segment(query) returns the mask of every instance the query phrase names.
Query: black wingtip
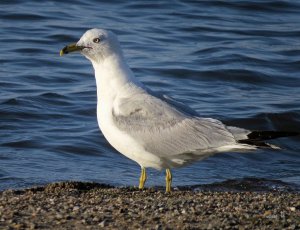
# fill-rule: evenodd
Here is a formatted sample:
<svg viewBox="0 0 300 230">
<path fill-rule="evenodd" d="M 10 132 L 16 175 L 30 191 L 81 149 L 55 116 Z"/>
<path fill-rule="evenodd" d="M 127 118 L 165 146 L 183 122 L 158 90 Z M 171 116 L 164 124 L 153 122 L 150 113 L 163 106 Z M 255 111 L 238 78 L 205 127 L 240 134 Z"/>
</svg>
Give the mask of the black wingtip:
<svg viewBox="0 0 300 230">
<path fill-rule="evenodd" d="M 256 146 L 260 148 L 265 148 L 263 147 L 269 148 L 273 148 L 275 147 L 267 143 L 264 142 L 267 140 L 269 140 L 284 137 L 288 137 L 300 135 L 300 132 L 279 131 L 278 131 L 254 131 L 247 135 L 248 139 L 239 140 L 238 142 L 244 144 L 246 144 Z"/>
<path fill-rule="evenodd" d="M 267 140 L 279 138 L 284 137 L 288 137 L 300 135 L 300 132 L 296 132 L 282 131 L 254 131 L 247 135 L 250 140 Z"/>
<path fill-rule="evenodd" d="M 272 148 L 272 146 L 270 144 L 266 143 L 263 141 L 253 140 L 249 139 L 245 139 L 243 140 L 239 140 L 238 143 L 250 145 L 259 147 L 260 148 Z"/>
</svg>

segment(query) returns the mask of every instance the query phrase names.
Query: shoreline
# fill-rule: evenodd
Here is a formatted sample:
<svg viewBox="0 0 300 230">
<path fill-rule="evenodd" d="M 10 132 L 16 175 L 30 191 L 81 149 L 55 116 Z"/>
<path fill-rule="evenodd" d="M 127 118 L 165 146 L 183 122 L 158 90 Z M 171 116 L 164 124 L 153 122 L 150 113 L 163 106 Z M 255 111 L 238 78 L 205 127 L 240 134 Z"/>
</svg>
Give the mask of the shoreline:
<svg viewBox="0 0 300 230">
<path fill-rule="evenodd" d="M 107 185 L 85 182 L 59 182 L 42 186 L 19 190 L 7 190 L 0 192 L 0 229 L 97 229 L 101 228 L 112 229 L 211 229 L 227 228 L 232 229 L 300 229 L 300 192 L 247 192 L 196 191 L 189 188 L 182 188 L 167 194 L 159 188 L 148 188 L 142 191 L 132 187 L 117 188 Z"/>
</svg>

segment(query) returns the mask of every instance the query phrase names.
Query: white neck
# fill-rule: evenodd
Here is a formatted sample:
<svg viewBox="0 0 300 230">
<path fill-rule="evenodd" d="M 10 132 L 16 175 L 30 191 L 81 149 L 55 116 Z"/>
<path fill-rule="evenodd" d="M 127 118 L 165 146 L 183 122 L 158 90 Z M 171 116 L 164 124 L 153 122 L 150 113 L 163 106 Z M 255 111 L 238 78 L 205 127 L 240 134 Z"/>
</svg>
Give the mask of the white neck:
<svg viewBox="0 0 300 230">
<path fill-rule="evenodd" d="M 111 55 L 104 60 L 100 63 L 92 62 L 95 71 L 95 75 L 97 87 L 98 102 L 101 99 L 107 98 L 113 99 L 119 93 L 122 88 L 128 84 L 133 84 L 137 86 L 141 86 L 141 83 L 137 81 L 129 67 L 122 56 L 123 55 Z"/>
</svg>

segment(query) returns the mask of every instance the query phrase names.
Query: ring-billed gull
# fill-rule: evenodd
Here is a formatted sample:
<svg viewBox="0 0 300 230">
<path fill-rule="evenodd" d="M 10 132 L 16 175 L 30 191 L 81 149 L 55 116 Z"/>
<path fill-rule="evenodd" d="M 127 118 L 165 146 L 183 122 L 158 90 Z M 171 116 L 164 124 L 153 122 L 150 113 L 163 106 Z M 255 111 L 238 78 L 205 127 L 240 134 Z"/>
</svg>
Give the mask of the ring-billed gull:
<svg viewBox="0 0 300 230">
<path fill-rule="evenodd" d="M 151 167 L 159 170 L 166 169 L 166 192 L 170 192 L 172 179 L 170 168 L 179 167 L 195 161 L 203 159 L 216 153 L 225 152 L 249 151 L 261 147 L 273 147 L 262 140 L 284 136 L 297 135 L 293 132 L 276 132 L 270 131 L 260 132 L 256 131 L 252 132 L 241 128 L 227 126 L 218 120 L 210 118 L 201 118 L 195 111 L 165 95 L 159 95 L 150 90 L 137 80 L 124 59 L 121 48 L 116 35 L 110 31 L 99 29 L 91 29 L 86 32 L 77 43 L 70 44 L 60 51 L 61 56 L 70 52 L 78 51 L 91 61 L 94 68 L 97 87 L 97 117 L 99 126 L 107 141 L 118 151 L 138 163 L 141 167 L 141 174 L 138 188 L 143 189 L 146 179 L 146 168 Z"/>
</svg>

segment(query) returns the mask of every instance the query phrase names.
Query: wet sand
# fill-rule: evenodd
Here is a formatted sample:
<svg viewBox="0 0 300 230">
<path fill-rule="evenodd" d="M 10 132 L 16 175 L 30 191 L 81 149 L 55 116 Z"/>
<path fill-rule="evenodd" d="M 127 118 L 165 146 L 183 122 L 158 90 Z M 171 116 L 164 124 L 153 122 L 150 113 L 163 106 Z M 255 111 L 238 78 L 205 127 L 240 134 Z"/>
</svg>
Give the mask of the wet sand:
<svg viewBox="0 0 300 230">
<path fill-rule="evenodd" d="M 0 193 L 0 229 L 130 229 L 275 229 L 300 229 L 300 193 L 294 192 L 224 192 L 194 191 L 188 188 L 174 191 L 170 194 L 166 194 L 162 189 L 151 188 L 140 191 L 133 187 L 116 188 L 101 184 L 80 182 L 62 182 L 18 191 L 7 190 Z"/>
</svg>

